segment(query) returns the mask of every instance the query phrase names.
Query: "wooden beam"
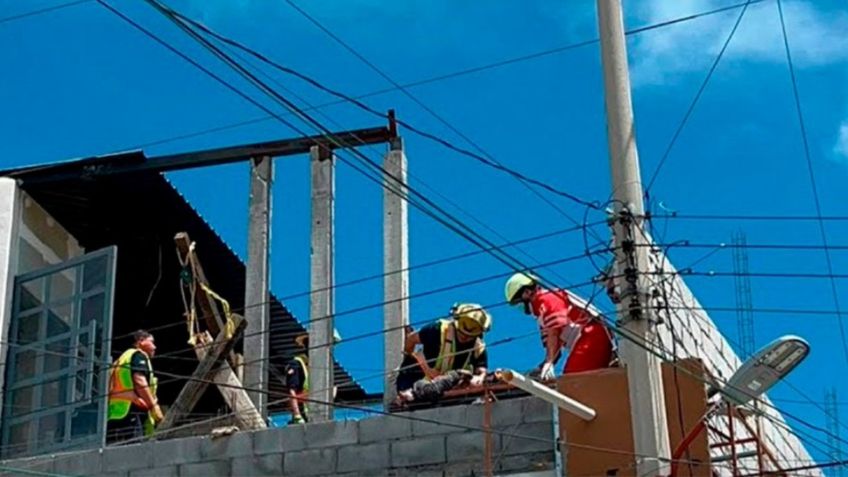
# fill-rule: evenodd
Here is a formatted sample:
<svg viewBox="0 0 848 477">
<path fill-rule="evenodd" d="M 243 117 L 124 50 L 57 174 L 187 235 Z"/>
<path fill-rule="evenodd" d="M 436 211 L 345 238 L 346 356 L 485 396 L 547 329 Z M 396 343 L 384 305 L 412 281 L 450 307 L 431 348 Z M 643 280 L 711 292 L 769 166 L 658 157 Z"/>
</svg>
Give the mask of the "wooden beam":
<svg viewBox="0 0 848 477">
<path fill-rule="evenodd" d="M 224 322 L 220 312 L 213 298 L 206 293 L 202 287 L 198 287 L 196 291 L 197 300 L 204 318 L 212 336 L 217 336 L 223 327 Z M 186 263 L 193 264 L 196 273 L 195 280 L 208 285 L 203 269 L 195 253 L 191 253 L 190 248 L 191 240 L 186 232 L 180 232 L 174 237 L 180 258 L 182 263 Z"/>
<path fill-rule="evenodd" d="M 247 392 L 243 387 L 241 380 L 228 364 L 222 362 L 213 373 L 210 380 L 214 382 L 226 403 L 234 414 L 234 422 L 241 430 L 260 429 L 267 427 L 264 419 L 252 402 Z M 199 360 L 203 360 L 207 354 L 208 346 L 203 346 L 212 342 L 211 336 L 207 333 L 203 333 L 198 341 L 200 345 L 194 348 Z"/>
<path fill-rule="evenodd" d="M 228 337 L 223 333 L 219 333 L 210 345 L 196 345 L 194 349 L 203 348 L 205 355 L 169 410 L 164 419 L 157 427 L 161 430 L 165 430 L 175 425 L 179 419 L 189 414 L 199 400 L 209 383 L 209 378 L 221 359 L 230 352 L 237 338 L 243 330 L 246 324 L 243 318 L 237 314 L 233 316 L 235 332 L 232 337 Z M 228 368 L 229 364 L 223 363 Z M 229 372 L 233 372 L 230 367 Z"/>
</svg>

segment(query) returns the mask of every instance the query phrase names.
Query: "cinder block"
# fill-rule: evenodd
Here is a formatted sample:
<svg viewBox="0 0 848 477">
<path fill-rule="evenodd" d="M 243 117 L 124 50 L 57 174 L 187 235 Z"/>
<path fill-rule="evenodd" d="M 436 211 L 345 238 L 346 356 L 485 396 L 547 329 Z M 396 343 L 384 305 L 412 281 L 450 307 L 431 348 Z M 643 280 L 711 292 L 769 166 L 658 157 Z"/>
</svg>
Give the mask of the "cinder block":
<svg viewBox="0 0 848 477">
<path fill-rule="evenodd" d="M 225 459 L 253 455 L 253 446 L 252 433 L 248 432 L 240 432 L 231 435 L 214 438 L 208 437 L 203 438 L 200 444 L 201 459 Z"/>
<path fill-rule="evenodd" d="M 388 442 L 383 443 L 375 443 L 371 444 L 341 447 L 337 451 L 337 472 L 341 473 L 348 472 L 357 472 L 361 473 L 366 471 L 374 473 L 378 473 L 387 469 L 390 465 L 390 446 Z"/>
<path fill-rule="evenodd" d="M 102 472 L 124 472 L 139 469 L 143 469 L 151 467 L 152 457 L 152 450 L 156 444 L 146 443 L 109 447 L 104 449 L 102 457 Z"/>
<path fill-rule="evenodd" d="M 388 441 L 408 438 L 412 437 L 412 421 L 400 417 L 388 416 L 369 418 L 359 421 L 359 442 L 364 444 L 379 441 Z"/>
<path fill-rule="evenodd" d="M 157 467 L 148 469 L 134 470 L 129 472 L 129 477 L 178 477 L 178 466 L 168 466 L 166 467 Z M 85 475 L 97 475 L 95 474 L 82 474 Z"/>
<path fill-rule="evenodd" d="M 504 432 L 508 435 L 501 435 L 500 446 L 499 452 L 505 455 L 511 455 L 549 451 L 553 452 L 556 444 L 552 424 L 542 422 L 540 423 L 523 424 Z"/>
<path fill-rule="evenodd" d="M 535 453 L 507 456 L 502 456 L 495 471 L 499 473 L 528 473 L 554 469 L 554 454 L 552 449 L 549 453 Z"/>
<path fill-rule="evenodd" d="M 442 475 L 445 477 L 459 477 L 482 476 L 486 475 L 484 466 L 482 462 L 466 462 L 452 463 L 452 462 L 444 467 Z"/>
<path fill-rule="evenodd" d="M 395 469 L 386 475 L 393 477 L 404 477 L 408 476 L 423 477 L 444 477 L 444 465 L 429 465 L 427 466 L 420 466 L 403 469 Z"/>
<path fill-rule="evenodd" d="M 283 453 L 277 454 L 268 454 L 260 456 L 250 456 L 237 458 L 231 460 L 231 468 L 233 476 L 246 477 L 267 477 L 283 475 Z"/>
<path fill-rule="evenodd" d="M 204 462 L 179 465 L 179 477 L 226 477 L 231 475 L 230 468 L 230 464 L 228 460 L 220 460 L 216 461 Z"/>
<path fill-rule="evenodd" d="M 432 436 L 434 437 L 417 438 L 409 440 L 394 442 L 391 445 L 391 463 L 392 467 L 407 467 L 432 464 L 438 464 L 446 462 L 445 438 L 442 436 Z"/>
<path fill-rule="evenodd" d="M 446 437 L 446 441 L 447 461 L 450 463 L 468 461 L 473 461 L 482 462 L 484 455 L 486 433 L 477 431 L 473 431 L 455 434 L 451 434 Z M 499 444 L 500 436 L 496 433 L 491 433 L 492 451 L 499 449 Z"/>
<path fill-rule="evenodd" d="M 505 428 L 510 427 L 522 422 L 522 405 L 524 400 L 529 398 L 522 398 L 518 399 L 511 399 L 499 401 L 492 404 L 492 427 L 503 430 Z"/>
<path fill-rule="evenodd" d="M 307 424 L 304 430 L 305 436 L 306 448 L 311 449 L 325 447 L 335 447 L 356 444 L 358 441 L 358 423 L 355 421 L 330 421 L 312 424 Z"/>
<path fill-rule="evenodd" d="M 154 464 L 158 466 L 180 465 L 201 462 L 203 458 L 201 454 L 201 445 L 204 438 L 196 437 L 159 441 L 149 446 L 152 459 L 151 468 Z"/>
<path fill-rule="evenodd" d="M 523 422 L 527 423 L 542 422 L 552 422 L 553 405 L 541 399 L 533 397 L 521 399 L 522 403 L 522 409 L 521 413 Z"/>
<path fill-rule="evenodd" d="M 284 463 L 283 467 L 286 475 L 331 475 L 335 473 L 336 461 L 336 453 L 335 449 L 327 448 L 322 449 L 308 450 L 286 453 L 284 456 Z"/>
<path fill-rule="evenodd" d="M 53 470 L 55 473 L 67 475 L 99 475 L 102 471 L 102 453 L 100 449 L 86 451 L 58 454 L 53 460 L 54 465 Z"/>
<path fill-rule="evenodd" d="M 306 447 L 305 443 L 304 426 L 299 425 L 282 428 L 277 428 L 258 431 L 252 433 L 253 439 L 254 453 L 258 455 L 271 454 L 301 450 Z"/>
<path fill-rule="evenodd" d="M 408 415 L 412 421 L 413 429 L 413 436 L 423 436 L 462 432 L 464 427 L 468 427 L 469 417 L 469 406 L 459 405 L 424 410 L 412 412 Z"/>
</svg>

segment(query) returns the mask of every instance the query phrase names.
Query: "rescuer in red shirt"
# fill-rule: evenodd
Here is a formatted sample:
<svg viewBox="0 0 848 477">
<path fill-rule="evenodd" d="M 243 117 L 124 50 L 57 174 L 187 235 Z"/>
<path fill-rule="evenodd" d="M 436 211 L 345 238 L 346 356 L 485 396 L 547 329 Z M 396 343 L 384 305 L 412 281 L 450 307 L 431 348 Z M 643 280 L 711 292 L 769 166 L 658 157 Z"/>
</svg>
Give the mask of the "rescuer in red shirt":
<svg viewBox="0 0 848 477">
<path fill-rule="evenodd" d="M 564 374 L 593 370 L 609 367 L 613 357 L 613 344 L 611 334 L 599 317 L 587 310 L 588 304 L 564 290 L 547 290 L 540 285 L 536 277 L 523 273 L 516 273 L 510 277 L 505 286 L 505 297 L 511 305 L 523 304 L 525 313 L 533 315 L 538 321 L 546 353 L 541 369 L 541 379 L 546 380 L 555 378 L 554 364 L 563 348 L 570 351 L 563 369 Z"/>
</svg>

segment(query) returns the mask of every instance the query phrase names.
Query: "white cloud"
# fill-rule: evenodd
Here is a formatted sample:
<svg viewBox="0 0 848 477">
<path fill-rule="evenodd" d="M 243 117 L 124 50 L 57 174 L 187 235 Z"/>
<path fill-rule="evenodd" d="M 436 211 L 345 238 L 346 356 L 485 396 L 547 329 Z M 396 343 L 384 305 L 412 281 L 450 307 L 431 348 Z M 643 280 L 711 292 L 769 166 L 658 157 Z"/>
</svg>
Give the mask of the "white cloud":
<svg viewBox="0 0 848 477">
<path fill-rule="evenodd" d="M 848 118 L 840 124 L 837 140 L 833 150 L 837 157 L 840 161 L 844 161 L 848 160 Z"/>
<path fill-rule="evenodd" d="M 672 81 L 675 75 L 695 71 L 707 71 L 727 37 L 740 11 L 735 9 L 727 12 L 704 17 L 639 35 L 635 39 L 631 50 L 633 79 L 635 85 L 660 84 Z M 799 67 L 819 66 L 848 59 L 848 14 L 844 11 L 820 11 L 811 1 L 783 1 L 784 13 L 793 59 Z M 750 5 L 722 60 L 747 60 L 769 62 L 785 62 L 785 53 L 776 2 L 768 1 Z M 700 0 L 680 1 L 654 0 L 640 3 L 636 13 L 642 22 L 652 23 L 722 7 L 727 3 L 714 0 Z"/>
</svg>

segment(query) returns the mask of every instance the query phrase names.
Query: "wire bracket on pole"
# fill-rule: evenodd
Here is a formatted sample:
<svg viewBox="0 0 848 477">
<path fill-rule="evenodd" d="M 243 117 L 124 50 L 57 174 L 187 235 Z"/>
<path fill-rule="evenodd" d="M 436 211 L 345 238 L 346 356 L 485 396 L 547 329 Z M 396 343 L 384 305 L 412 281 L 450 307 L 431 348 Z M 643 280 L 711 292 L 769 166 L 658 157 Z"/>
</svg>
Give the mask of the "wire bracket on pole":
<svg viewBox="0 0 848 477">
<path fill-rule="evenodd" d="M 654 287 L 648 286 L 641 270 L 648 270 L 651 263 L 639 264 L 637 249 L 649 240 L 645 237 L 640 237 L 638 218 L 633 215 L 629 206 L 623 205 L 615 212 L 611 211 L 607 221 L 613 235 L 619 245 L 615 251 L 616 257 L 610 285 L 607 290 L 612 301 L 616 303 L 624 302 L 627 306 L 627 312 L 619 317 L 620 324 L 646 319 L 649 314 L 645 312 L 651 298 L 655 296 Z"/>
</svg>

